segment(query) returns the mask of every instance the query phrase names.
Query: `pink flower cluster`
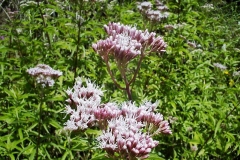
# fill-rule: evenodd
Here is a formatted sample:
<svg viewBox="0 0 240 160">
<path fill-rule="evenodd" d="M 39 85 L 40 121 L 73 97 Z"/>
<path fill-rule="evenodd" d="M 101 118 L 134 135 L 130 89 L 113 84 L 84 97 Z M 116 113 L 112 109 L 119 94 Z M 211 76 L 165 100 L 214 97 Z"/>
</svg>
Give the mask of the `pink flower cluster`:
<svg viewBox="0 0 240 160">
<path fill-rule="evenodd" d="M 98 53 L 106 63 L 107 61 L 108 63 L 109 55 L 113 55 L 114 59 L 119 63 L 122 64 L 126 64 L 131 60 L 137 56 L 141 54 L 143 54 L 144 50 L 148 48 L 149 46 L 150 52 L 160 52 L 165 51 L 166 45 L 162 38 L 160 36 L 156 37 L 155 38 L 156 34 L 152 32 L 150 34 L 146 29 L 144 32 L 140 30 L 138 30 L 134 27 L 129 26 L 118 23 L 109 23 L 108 25 L 104 25 L 105 30 L 109 36 L 107 39 L 98 41 L 97 43 L 92 45 L 94 51 Z"/>
<path fill-rule="evenodd" d="M 131 159 L 132 157 L 136 157 L 144 159 L 148 157 L 152 149 L 158 145 L 158 142 L 153 140 L 152 137 L 153 135 L 161 133 L 166 134 L 171 134 L 170 126 L 167 121 L 163 120 L 163 116 L 159 113 L 155 113 L 158 104 L 156 103 L 145 102 L 138 108 L 134 103 L 128 102 L 123 102 L 120 108 L 116 103 L 111 103 L 101 104 L 101 97 L 103 93 L 99 87 L 94 84 L 89 80 L 85 80 L 86 88 L 83 84 L 83 78 L 77 78 L 75 84 L 73 88 L 67 90 L 68 98 L 67 100 L 68 104 L 65 112 L 70 116 L 69 120 L 65 124 L 64 129 L 72 131 L 75 130 L 84 130 L 95 125 L 100 128 L 104 133 L 97 138 L 99 143 L 99 147 L 107 151 L 110 156 L 114 156 L 117 152 L 121 158 L 126 159 Z"/>
<path fill-rule="evenodd" d="M 61 71 L 52 69 L 51 67 L 45 64 L 38 64 L 35 68 L 31 68 L 27 70 L 27 73 L 36 78 L 37 83 L 42 84 L 43 87 L 48 86 L 53 86 L 55 82 L 54 79 L 55 78 L 61 77 L 62 73 Z"/>
<path fill-rule="evenodd" d="M 150 2 L 144 2 L 138 3 L 138 6 L 137 7 L 141 14 L 148 20 L 154 22 L 159 22 L 164 19 L 166 19 L 169 15 L 169 13 L 165 11 L 168 10 L 168 7 L 163 4 L 163 3 L 158 0 L 156 0 L 155 4 L 156 6 L 156 10 L 153 10 L 152 7 L 152 3 Z"/>
<path fill-rule="evenodd" d="M 151 137 L 151 136 L 146 133 L 141 133 L 141 129 L 144 125 L 136 120 L 137 116 L 124 116 L 120 116 L 115 118 L 109 121 L 109 126 L 107 130 L 102 132 L 104 133 L 96 139 L 99 141 L 99 147 L 105 149 L 110 156 L 115 154 L 115 152 L 119 153 L 121 158 L 126 159 L 132 159 L 133 157 L 137 157 L 143 159 L 148 157 L 152 149 L 158 145 L 158 141 L 154 141 Z"/>
<path fill-rule="evenodd" d="M 147 102 L 137 108 L 134 103 L 126 102 L 121 105 L 121 115 L 112 119 L 108 123 L 108 128 L 104 130 L 102 135 L 97 138 L 99 142 L 101 148 L 105 149 L 109 155 L 114 155 L 115 151 L 122 156 L 120 157 L 126 159 L 131 159 L 135 157 L 143 159 L 147 158 L 152 149 L 158 145 L 158 141 L 153 140 L 152 137 L 155 134 L 163 133 L 166 134 L 170 134 L 172 133 L 169 126 L 168 122 L 163 120 L 163 116 L 159 113 L 155 113 L 154 111 L 157 106 L 157 103 L 151 104 L 153 103 Z M 155 129 L 155 131 L 152 130 Z M 142 131 L 145 130 L 145 132 Z"/>
</svg>

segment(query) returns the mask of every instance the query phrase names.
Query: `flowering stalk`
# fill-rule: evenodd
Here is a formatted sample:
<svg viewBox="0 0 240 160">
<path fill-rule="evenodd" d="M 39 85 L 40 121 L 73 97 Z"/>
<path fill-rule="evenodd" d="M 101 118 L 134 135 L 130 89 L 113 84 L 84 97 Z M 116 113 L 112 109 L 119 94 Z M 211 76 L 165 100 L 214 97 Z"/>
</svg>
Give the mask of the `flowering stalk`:
<svg viewBox="0 0 240 160">
<path fill-rule="evenodd" d="M 41 141 L 40 135 L 42 131 L 41 132 L 42 125 L 41 125 L 43 120 L 42 115 L 42 106 L 45 100 L 45 89 L 46 85 L 48 87 L 53 86 L 55 82 L 54 79 L 57 78 L 62 75 L 62 72 L 57 70 L 52 69 L 51 67 L 45 64 L 38 64 L 35 68 L 31 68 L 27 70 L 27 73 L 34 77 L 38 84 L 41 84 L 41 87 L 39 95 L 40 99 L 40 105 L 38 110 L 39 114 L 38 125 L 38 134 L 37 139 L 36 150 L 35 159 L 37 160 L 38 158 L 38 152 Z"/>
<path fill-rule="evenodd" d="M 42 108 L 43 102 L 45 98 L 44 90 L 40 90 L 41 94 L 40 92 L 40 101 L 39 112 L 38 127 L 38 134 L 37 138 L 36 151 L 35 159 L 38 160 L 38 153 L 39 147 L 41 142 L 39 141 L 41 140 L 40 135 L 42 131 L 41 132 L 42 128 L 42 124 L 41 126 L 42 122 Z"/>
<path fill-rule="evenodd" d="M 109 23 L 108 25 L 104 25 L 105 30 L 109 36 L 106 40 L 100 40 L 95 44 L 92 45 L 94 51 L 98 53 L 106 64 L 108 72 L 115 85 L 119 88 L 126 91 L 129 100 L 132 100 L 132 96 L 131 89 L 130 85 L 135 81 L 144 57 L 148 54 L 152 52 L 161 52 L 165 51 L 166 44 L 160 36 L 156 37 L 156 33 L 150 32 L 149 34 L 148 30 L 142 31 L 130 26 L 119 24 L 121 23 Z M 125 88 L 121 87 L 115 78 L 110 68 L 109 58 L 111 54 L 116 63 L 118 69 L 125 84 Z M 132 60 L 138 56 L 140 56 L 135 72 L 129 81 L 127 77 L 128 63 Z"/>
</svg>

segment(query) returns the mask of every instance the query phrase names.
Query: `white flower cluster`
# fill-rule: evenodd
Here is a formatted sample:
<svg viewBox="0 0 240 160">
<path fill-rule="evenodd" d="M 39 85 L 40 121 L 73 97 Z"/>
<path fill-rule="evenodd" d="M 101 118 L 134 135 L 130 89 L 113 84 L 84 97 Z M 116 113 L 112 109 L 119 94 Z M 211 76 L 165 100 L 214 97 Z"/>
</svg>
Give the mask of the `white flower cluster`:
<svg viewBox="0 0 240 160">
<path fill-rule="evenodd" d="M 227 67 L 220 63 L 213 63 L 213 66 L 220 69 L 221 70 L 226 70 L 227 68 Z"/>
<path fill-rule="evenodd" d="M 62 72 L 61 71 L 52 69 L 51 67 L 45 64 L 38 64 L 35 68 L 31 68 L 27 70 L 27 73 L 31 75 L 36 78 L 37 83 L 41 84 L 43 86 L 41 87 L 49 86 L 53 86 L 55 82 L 54 79 L 55 78 L 57 78 L 62 75 Z"/>
<path fill-rule="evenodd" d="M 63 127 L 67 130 L 75 130 L 79 129 L 83 130 L 86 129 L 93 124 L 96 119 L 94 115 L 94 111 L 96 111 L 101 101 L 101 97 L 103 93 L 96 85 L 89 80 L 85 80 L 86 84 L 86 87 L 83 86 L 83 78 L 78 77 L 73 88 L 66 91 L 69 97 L 66 101 L 70 104 L 66 106 L 66 113 L 70 115 L 70 119 L 65 123 L 65 127 Z"/>
<path fill-rule="evenodd" d="M 168 17 L 169 15 L 169 13 L 165 11 L 168 10 L 168 7 L 166 6 L 161 2 L 157 0 L 156 0 L 156 4 L 155 2 L 156 8 L 158 10 L 152 10 L 152 4 L 151 2 L 147 2 L 137 3 L 137 7 L 141 14 L 147 19 L 153 22 L 159 22 L 164 19 Z"/>
</svg>

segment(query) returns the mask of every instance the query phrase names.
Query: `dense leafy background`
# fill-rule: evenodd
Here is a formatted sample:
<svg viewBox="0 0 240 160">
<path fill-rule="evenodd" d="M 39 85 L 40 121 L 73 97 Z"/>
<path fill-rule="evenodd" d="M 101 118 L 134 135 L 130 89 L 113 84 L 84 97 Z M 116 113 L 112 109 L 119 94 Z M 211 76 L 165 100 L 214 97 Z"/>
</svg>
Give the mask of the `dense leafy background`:
<svg viewBox="0 0 240 160">
<path fill-rule="evenodd" d="M 35 159 L 39 119 L 39 109 L 42 105 L 42 129 L 40 134 L 41 140 L 38 159 L 92 159 L 96 160 L 107 159 L 104 152 L 96 147 L 95 137 L 100 133 L 96 130 L 88 130 L 84 133 L 67 133 L 62 130 L 66 120 L 64 110 L 66 103 L 66 89 L 73 86 L 75 77 L 82 76 L 89 78 L 104 88 L 103 102 L 114 101 L 119 103 L 127 100 L 126 94 L 114 86 L 104 64 L 99 56 L 95 53 L 91 47 L 94 42 L 106 37 L 103 26 L 111 21 L 135 26 L 139 29 L 150 28 L 159 35 L 163 36 L 168 45 L 166 53 L 161 55 L 153 53 L 144 59 L 140 72 L 133 88 L 133 99 L 139 104 L 144 98 L 153 101 L 159 100 L 160 104 L 158 109 L 171 124 L 173 134 L 169 136 L 160 135 L 154 138 L 161 142 L 148 159 L 237 159 L 240 154 L 240 137 L 239 76 L 233 76 L 233 72 L 240 71 L 240 61 L 239 57 L 240 49 L 240 15 L 235 3 L 227 3 L 219 1 L 212 1 L 213 9 L 203 8 L 208 2 L 201 0 L 168 0 L 162 1 L 168 6 L 170 15 L 167 19 L 152 26 L 144 21 L 136 6 L 136 1 L 121 1 L 95 2 L 52 0 L 40 2 L 11 0 L 9 6 L 12 12 L 17 11 L 13 16 L 5 13 L 6 9 L 2 7 L 0 31 L 0 51 L 1 55 L 0 64 L 0 156 L 4 159 Z M 49 64 L 52 68 L 61 70 L 63 74 L 52 88 L 42 89 L 36 83 L 26 72 L 26 70 L 40 63 Z M 178 25 L 182 26 L 168 32 L 164 27 L 167 24 Z M 227 70 L 221 70 L 213 66 L 213 63 L 220 63 L 227 66 Z M 197 48 L 191 48 L 187 42 L 196 42 Z M 134 61 L 129 65 L 133 67 L 136 65 Z M 195 151 L 193 146 L 198 147 Z"/>
</svg>

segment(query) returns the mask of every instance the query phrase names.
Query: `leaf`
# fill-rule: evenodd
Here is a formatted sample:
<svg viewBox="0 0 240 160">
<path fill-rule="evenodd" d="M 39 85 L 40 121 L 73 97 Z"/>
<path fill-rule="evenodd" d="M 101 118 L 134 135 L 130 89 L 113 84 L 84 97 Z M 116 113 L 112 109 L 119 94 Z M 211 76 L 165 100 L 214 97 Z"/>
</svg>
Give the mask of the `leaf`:
<svg viewBox="0 0 240 160">
<path fill-rule="evenodd" d="M 165 160 L 165 159 L 160 157 L 155 153 L 151 153 L 149 157 L 148 156 L 147 160 Z"/>
<path fill-rule="evenodd" d="M 9 124 L 12 124 L 15 120 L 15 119 L 7 115 L 3 115 L 5 116 L 0 116 L 0 121 L 3 121 Z"/>
<path fill-rule="evenodd" d="M 229 142 L 225 145 L 224 149 L 224 153 L 225 151 L 226 153 L 229 148 L 230 147 L 233 145 L 231 142 Z"/>
<path fill-rule="evenodd" d="M 54 101 L 64 101 L 64 96 L 62 95 L 56 95 L 52 97 L 47 99 L 47 101 L 53 102 Z"/>
<path fill-rule="evenodd" d="M 96 130 L 88 128 L 85 132 L 85 133 L 90 134 L 97 135 L 101 135 L 102 133 L 102 131 L 100 130 Z"/>
<path fill-rule="evenodd" d="M 99 154 L 93 155 L 93 158 L 90 160 L 112 160 L 114 159 L 108 158 L 105 156 L 108 154 L 104 153 Z"/>
<path fill-rule="evenodd" d="M 208 115 L 208 120 L 210 121 L 205 121 L 210 125 L 208 126 L 212 127 L 212 130 L 215 126 L 215 122 L 216 124 L 214 117 L 209 114 Z"/>
<path fill-rule="evenodd" d="M 11 155 L 7 155 L 12 159 L 10 160 L 15 160 L 15 158 L 13 154 L 9 154 Z"/>
<path fill-rule="evenodd" d="M 200 155 L 198 156 L 204 155 L 205 151 L 205 149 L 201 149 L 198 155 Z"/>
<path fill-rule="evenodd" d="M 49 121 L 50 125 L 51 125 L 57 129 L 59 129 L 63 127 L 64 126 L 62 126 L 54 119 L 50 119 L 50 123 Z"/>
<path fill-rule="evenodd" d="M 219 120 L 217 123 L 217 124 L 214 131 L 214 138 L 215 138 L 218 131 L 222 122 L 222 120 Z"/>
<path fill-rule="evenodd" d="M 22 130 L 20 127 L 18 130 L 18 134 L 20 139 L 23 139 L 23 135 Z M 23 145 L 23 144 L 22 143 L 22 145 Z"/>
<path fill-rule="evenodd" d="M 194 144 L 203 144 L 204 142 L 202 135 L 203 134 L 201 134 L 197 132 L 195 132 L 194 135 L 193 139 L 188 141 L 189 143 Z"/>
<path fill-rule="evenodd" d="M 65 160 L 67 156 L 68 156 L 68 158 L 67 159 L 69 160 L 69 159 L 73 159 L 73 154 L 72 154 L 72 151 L 69 150 L 66 150 L 66 152 L 64 153 L 64 155 L 62 156 L 62 160 Z M 68 156 L 69 155 L 69 156 Z"/>
<path fill-rule="evenodd" d="M 28 155 L 32 154 L 35 150 L 35 146 L 33 145 L 28 145 L 28 146 L 22 149 L 22 150 L 18 155 L 18 157 L 23 154 L 24 155 Z"/>
<path fill-rule="evenodd" d="M 233 134 L 228 132 L 227 132 L 224 134 L 227 139 L 228 137 L 228 141 L 229 140 L 232 142 L 236 141 L 235 140 L 235 138 Z"/>
<path fill-rule="evenodd" d="M 29 158 L 31 160 L 33 160 L 35 157 L 36 151 L 37 150 L 33 149 Z"/>
</svg>

